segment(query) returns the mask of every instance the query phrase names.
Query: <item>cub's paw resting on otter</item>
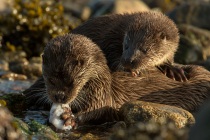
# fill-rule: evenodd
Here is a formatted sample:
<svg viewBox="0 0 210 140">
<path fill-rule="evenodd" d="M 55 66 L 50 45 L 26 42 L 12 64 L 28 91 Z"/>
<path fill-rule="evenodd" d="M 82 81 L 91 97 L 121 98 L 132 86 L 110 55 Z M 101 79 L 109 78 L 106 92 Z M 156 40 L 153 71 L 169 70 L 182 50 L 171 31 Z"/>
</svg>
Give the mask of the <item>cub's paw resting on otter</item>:
<svg viewBox="0 0 210 140">
<path fill-rule="evenodd" d="M 168 77 L 176 81 L 185 82 L 187 82 L 189 79 L 189 75 L 184 70 L 181 65 L 174 65 L 170 64 L 170 61 L 169 63 L 165 63 L 165 65 L 158 66 L 158 69 L 164 74 Z"/>
<path fill-rule="evenodd" d="M 57 129 L 66 130 L 68 130 L 75 129 L 77 125 L 75 121 L 75 118 L 71 111 L 71 110 L 68 104 L 53 104 L 51 108 L 50 113 L 49 122 L 53 124 Z"/>
</svg>

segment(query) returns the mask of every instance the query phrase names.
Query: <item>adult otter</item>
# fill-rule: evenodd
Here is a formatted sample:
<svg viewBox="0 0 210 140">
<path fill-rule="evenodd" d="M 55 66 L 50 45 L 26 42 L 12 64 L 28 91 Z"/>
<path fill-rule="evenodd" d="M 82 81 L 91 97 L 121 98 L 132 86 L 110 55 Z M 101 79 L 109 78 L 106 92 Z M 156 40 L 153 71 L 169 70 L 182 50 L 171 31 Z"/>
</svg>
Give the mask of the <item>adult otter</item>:
<svg viewBox="0 0 210 140">
<path fill-rule="evenodd" d="M 174 62 L 174 54 L 178 48 L 179 38 L 178 30 L 175 24 L 166 16 L 159 12 L 139 12 L 141 13 L 127 14 L 118 14 L 103 16 L 95 18 L 89 20 L 72 31 L 71 33 L 81 34 L 89 38 L 100 47 L 103 51 L 107 59 L 109 68 L 113 71 L 123 71 L 127 70 L 131 71 L 134 76 L 145 70 L 155 68 L 156 66 L 160 66 L 164 69 L 168 68 L 168 61 L 172 63 Z M 168 71 L 163 72 L 167 73 L 169 77 L 174 78 L 179 81 L 186 81 L 187 79 L 183 71 L 177 72 L 171 67 L 172 71 L 166 72 Z M 176 75 L 173 75 L 173 70 Z"/>
<path fill-rule="evenodd" d="M 72 33 L 80 34 L 85 36 L 89 38 L 99 46 L 103 51 L 108 62 L 108 65 L 112 72 L 128 69 L 134 72 L 134 74 L 140 71 L 153 69 L 157 66 L 162 64 L 162 68 L 167 67 L 167 64 L 163 65 L 167 60 L 173 62 L 173 57 L 178 45 L 179 38 L 178 31 L 174 23 L 168 18 L 161 13 L 153 12 L 143 12 L 141 13 L 129 14 L 119 15 L 113 15 L 103 16 L 92 19 L 89 20 L 82 25 L 73 30 Z M 166 72 L 170 78 L 174 78 L 175 77 L 178 81 L 182 80 L 186 81 L 187 79 L 182 71 L 178 72 L 177 76 L 173 76 L 173 72 L 170 71 Z M 31 89 L 37 88 L 38 91 L 40 88 L 45 87 L 44 79 L 41 77 L 32 87 Z M 29 89 L 23 93 L 28 93 L 34 92 Z M 132 64 L 130 63 L 129 59 L 132 59 Z M 31 94 L 35 96 L 39 96 L 37 94 Z"/>
<path fill-rule="evenodd" d="M 60 36 L 53 39 L 48 43 L 44 51 L 43 58 L 43 75 L 46 86 L 47 87 L 34 92 L 35 94 L 41 91 L 45 92 L 54 103 L 70 104 L 72 111 L 76 117 L 80 118 L 80 121 L 83 122 L 100 119 L 104 115 L 103 121 L 119 119 L 117 111 L 122 104 L 128 101 L 139 100 L 170 105 L 182 108 L 191 112 L 196 111 L 206 98 L 208 98 L 210 94 L 210 72 L 198 66 L 189 66 L 183 67 L 185 71 L 187 71 L 191 77 L 188 82 L 180 82 L 172 80 L 162 75 L 160 71 L 156 70 L 150 71 L 150 75 L 133 78 L 127 72 L 115 72 L 111 74 L 104 55 L 97 45 L 87 38 L 81 35 L 69 34 L 68 35 Z M 112 113 L 108 115 L 107 113 Z"/>
</svg>

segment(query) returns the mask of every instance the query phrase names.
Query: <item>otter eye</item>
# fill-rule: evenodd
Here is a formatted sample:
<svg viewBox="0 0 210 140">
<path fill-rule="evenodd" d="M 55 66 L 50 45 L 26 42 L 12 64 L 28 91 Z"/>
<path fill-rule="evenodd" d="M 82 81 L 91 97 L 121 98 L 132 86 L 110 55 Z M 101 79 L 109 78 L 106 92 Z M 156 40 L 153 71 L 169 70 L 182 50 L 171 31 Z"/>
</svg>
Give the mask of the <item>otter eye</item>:
<svg viewBox="0 0 210 140">
<path fill-rule="evenodd" d="M 78 65 L 80 66 L 84 65 L 84 60 L 78 60 Z"/>
<path fill-rule="evenodd" d="M 72 64 L 79 66 L 80 66 L 84 65 L 84 60 L 76 60 L 72 62 L 74 63 Z"/>
<path fill-rule="evenodd" d="M 143 53 L 147 53 L 148 50 L 146 48 L 141 50 Z"/>
<path fill-rule="evenodd" d="M 48 81 L 51 85 L 55 85 L 55 83 L 53 79 L 51 78 L 49 78 Z"/>
</svg>

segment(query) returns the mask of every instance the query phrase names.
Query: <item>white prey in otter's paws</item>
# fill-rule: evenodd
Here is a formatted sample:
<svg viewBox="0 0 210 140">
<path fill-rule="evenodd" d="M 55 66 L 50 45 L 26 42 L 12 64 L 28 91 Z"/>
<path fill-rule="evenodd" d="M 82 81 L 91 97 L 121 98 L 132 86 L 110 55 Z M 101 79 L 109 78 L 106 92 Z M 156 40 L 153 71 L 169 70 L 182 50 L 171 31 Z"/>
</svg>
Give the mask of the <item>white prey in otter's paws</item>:
<svg viewBox="0 0 210 140">
<path fill-rule="evenodd" d="M 64 113 L 65 113 L 64 107 L 65 108 L 70 108 L 68 104 L 53 104 L 51 108 L 50 113 L 49 122 L 53 124 L 57 129 L 66 130 L 71 130 L 72 128 L 72 126 L 70 125 L 65 126 L 65 121 L 61 119 L 61 115 Z M 74 117 L 73 115 L 72 113 L 72 117 Z"/>
</svg>

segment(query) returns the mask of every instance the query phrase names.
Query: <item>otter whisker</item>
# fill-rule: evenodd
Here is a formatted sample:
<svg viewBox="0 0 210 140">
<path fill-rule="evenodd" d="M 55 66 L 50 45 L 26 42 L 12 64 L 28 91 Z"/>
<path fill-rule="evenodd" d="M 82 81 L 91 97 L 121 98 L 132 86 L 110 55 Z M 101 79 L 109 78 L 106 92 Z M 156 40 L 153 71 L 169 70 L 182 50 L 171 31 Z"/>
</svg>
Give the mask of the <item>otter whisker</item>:
<svg viewBox="0 0 210 140">
<path fill-rule="evenodd" d="M 80 104 L 84 105 L 84 108 L 86 106 L 85 101 L 85 99 L 83 97 L 79 96 L 77 96 L 77 100 Z"/>
<path fill-rule="evenodd" d="M 76 97 L 74 101 L 74 102 L 76 106 L 75 107 L 79 109 L 80 110 L 82 110 L 82 108 L 78 99 Z M 79 107 L 80 108 L 78 108 L 78 107 Z"/>
<path fill-rule="evenodd" d="M 27 98 L 25 99 L 30 99 L 42 97 L 44 94 L 48 94 L 44 92 L 38 92 L 40 93 L 35 93 L 25 97 Z"/>
</svg>

